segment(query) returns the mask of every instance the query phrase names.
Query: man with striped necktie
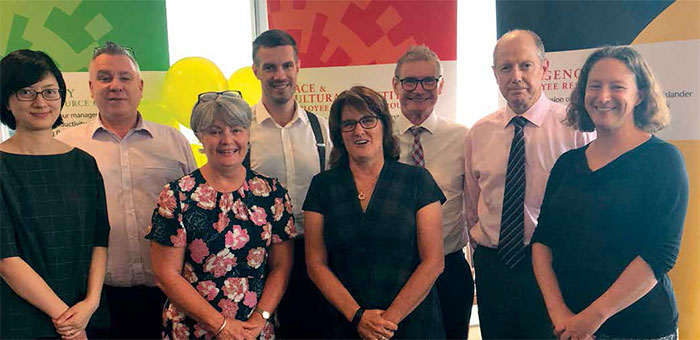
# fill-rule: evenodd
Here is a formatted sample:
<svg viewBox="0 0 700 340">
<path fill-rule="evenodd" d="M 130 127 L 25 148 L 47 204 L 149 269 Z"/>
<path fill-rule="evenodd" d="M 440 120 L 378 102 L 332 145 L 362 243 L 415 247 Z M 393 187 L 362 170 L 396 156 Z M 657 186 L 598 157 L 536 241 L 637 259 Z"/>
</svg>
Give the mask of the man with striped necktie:
<svg viewBox="0 0 700 340">
<path fill-rule="evenodd" d="M 442 311 L 445 334 L 448 339 L 466 339 L 473 300 L 473 281 L 470 267 L 466 260 L 463 249 L 468 243 L 467 226 L 464 211 L 464 141 L 468 131 L 467 127 L 441 117 L 433 110 L 443 86 L 442 69 L 438 56 L 425 45 L 410 47 L 398 61 L 392 83 L 400 102 L 402 115 L 397 117 L 394 134 L 399 137 L 401 151 L 400 162 L 425 167 L 437 182 L 447 199 L 442 207 L 444 251 L 445 253 L 443 273 L 437 278 L 436 285 Z"/>
<path fill-rule="evenodd" d="M 484 339 L 540 339 L 553 337 L 552 327 L 532 270 L 529 243 L 535 228 L 549 172 L 557 158 L 567 150 L 584 146 L 595 137 L 591 134 L 582 134 L 562 124 L 566 108 L 548 99 L 542 91 L 542 81 L 548 67 L 541 39 L 533 31 L 513 30 L 503 35 L 497 42 L 493 55 L 493 72 L 507 105 L 475 123 L 468 135 L 465 144 L 465 159 L 466 211 L 470 235 L 476 248 L 474 254 L 475 275 L 481 332 Z"/>
</svg>

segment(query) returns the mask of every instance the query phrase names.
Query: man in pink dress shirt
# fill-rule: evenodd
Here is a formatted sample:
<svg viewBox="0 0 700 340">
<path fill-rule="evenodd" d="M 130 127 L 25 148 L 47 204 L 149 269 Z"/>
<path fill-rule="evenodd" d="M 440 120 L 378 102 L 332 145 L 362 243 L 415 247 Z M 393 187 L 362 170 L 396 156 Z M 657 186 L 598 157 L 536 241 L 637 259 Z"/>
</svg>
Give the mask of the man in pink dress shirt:
<svg viewBox="0 0 700 340">
<path fill-rule="evenodd" d="M 137 62 L 128 50 L 111 41 L 97 49 L 89 66 L 89 85 L 91 94 L 99 111 L 98 117 L 92 121 L 63 131 L 57 138 L 85 151 L 95 158 L 104 179 L 110 225 L 107 271 L 104 290 L 110 314 L 110 326 L 107 337 L 111 339 L 151 339 L 160 338 L 162 321 L 161 314 L 166 297 L 155 284 L 150 262 L 149 251 L 150 242 L 145 237 L 159 193 L 165 184 L 195 170 L 196 164 L 189 144 L 182 134 L 173 128 L 143 120 L 137 109 L 143 94 L 143 83 Z"/>
<path fill-rule="evenodd" d="M 478 121 L 470 130 L 465 143 L 465 172 L 466 212 L 471 238 L 476 248 L 474 253 L 475 277 L 481 331 L 483 339 L 537 339 L 553 337 L 552 328 L 532 270 L 529 243 L 535 228 L 550 169 L 558 157 L 567 150 L 583 146 L 595 137 L 577 132 L 561 123 L 565 115 L 565 107 L 548 99 L 542 91 L 542 81 L 548 66 L 541 39 L 533 31 L 515 30 L 503 35 L 496 44 L 493 56 L 493 71 L 501 92 L 508 105 Z M 521 129 L 524 152 L 524 187 L 521 202 L 507 209 L 517 209 L 515 216 L 522 214 L 517 232 L 523 235 L 512 243 L 521 244 L 519 251 L 522 256 L 513 261 L 505 255 L 503 249 L 510 245 L 498 243 L 501 238 L 512 237 L 507 233 L 501 236 L 501 227 L 506 177 L 511 146 L 514 140 L 516 123 L 524 124 Z"/>
</svg>

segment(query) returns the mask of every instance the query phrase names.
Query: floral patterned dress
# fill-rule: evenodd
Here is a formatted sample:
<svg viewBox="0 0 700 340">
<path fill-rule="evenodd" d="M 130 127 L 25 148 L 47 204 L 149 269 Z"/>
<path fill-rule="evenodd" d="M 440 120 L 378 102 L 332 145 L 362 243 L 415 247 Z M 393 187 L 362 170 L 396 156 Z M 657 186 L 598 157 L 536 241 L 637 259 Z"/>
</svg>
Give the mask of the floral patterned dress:
<svg viewBox="0 0 700 340">
<path fill-rule="evenodd" d="M 146 238 L 167 246 L 186 248 L 182 275 L 210 304 L 225 316 L 245 321 L 254 311 L 262 291 L 267 273 L 268 250 L 271 244 L 282 242 L 297 236 L 291 206 L 287 192 L 276 179 L 263 176 L 247 169 L 245 182 L 237 191 L 224 193 L 218 192 L 206 182 L 199 169 L 166 185 L 160 194 L 152 219 L 152 224 Z M 213 334 L 168 301 L 164 307 L 163 316 L 164 324 L 163 339 L 211 339 Z M 261 340 L 274 338 L 274 324 L 268 320 L 260 336 Z"/>
</svg>

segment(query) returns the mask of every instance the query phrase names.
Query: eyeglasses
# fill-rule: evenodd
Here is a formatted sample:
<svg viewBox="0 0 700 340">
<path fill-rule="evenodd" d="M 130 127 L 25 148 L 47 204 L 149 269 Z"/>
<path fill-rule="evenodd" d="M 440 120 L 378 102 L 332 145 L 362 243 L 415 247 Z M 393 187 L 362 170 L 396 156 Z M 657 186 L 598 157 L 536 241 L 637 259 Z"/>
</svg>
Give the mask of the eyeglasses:
<svg viewBox="0 0 700 340">
<path fill-rule="evenodd" d="M 372 129 L 376 127 L 379 119 L 379 117 L 374 115 L 363 116 L 360 120 L 345 120 L 341 122 L 341 131 L 346 132 L 350 132 L 354 131 L 358 123 L 365 129 Z"/>
<path fill-rule="evenodd" d="M 402 79 L 398 79 L 402 87 L 405 91 L 412 91 L 416 89 L 419 83 L 420 83 L 423 89 L 427 91 L 433 90 L 437 87 L 438 83 L 442 76 L 438 76 L 437 78 L 433 77 L 429 77 L 418 79 L 413 77 L 409 77 Z"/>
<path fill-rule="evenodd" d="M 61 98 L 61 89 L 50 88 L 40 91 L 36 91 L 29 89 L 22 89 L 18 90 L 15 94 L 16 98 L 20 101 L 34 101 L 37 97 L 40 92 L 44 99 L 48 101 L 52 101 L 57 100 Z"/>
<path fill-rule="evenodd" d="M 220 96 L 230 98 L 242 99 L 242 95 L 240 91 L 236 90 L 226 90 L 228 91 L 212 92 L 205 92 L 198 95 L 198 99 L 197 104 L 201 102 L 205 102 L 215 100 Z"/>
</svg>

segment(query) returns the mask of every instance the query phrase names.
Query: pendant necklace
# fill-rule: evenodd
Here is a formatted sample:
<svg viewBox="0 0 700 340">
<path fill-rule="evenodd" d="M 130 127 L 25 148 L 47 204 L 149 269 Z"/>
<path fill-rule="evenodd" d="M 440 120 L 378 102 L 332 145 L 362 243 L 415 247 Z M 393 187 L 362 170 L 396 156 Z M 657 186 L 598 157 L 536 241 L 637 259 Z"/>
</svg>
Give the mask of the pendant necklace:
<svg viewBox="0 0 700 340">
<path fill-rule="evenodd" d="M 378 176 L 374 178 L 372 182 L 365 190 L 361 190 L 358 185 L 358 193 L 357 198 L 361 201 L 362 201 L 368 198 L 367 195 L 365 195 L 364 191 L 371 192 L 371 191 L 374 187 L 378 178 Z"/>
</svg>

